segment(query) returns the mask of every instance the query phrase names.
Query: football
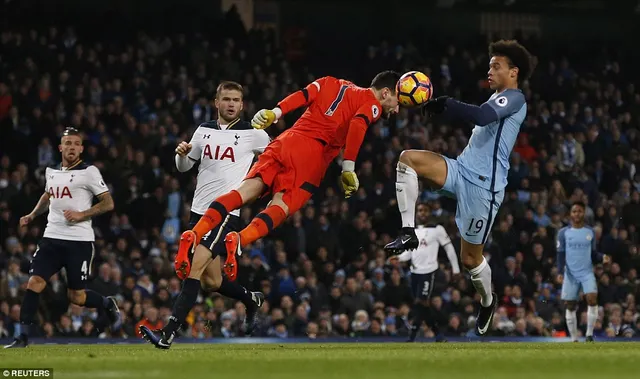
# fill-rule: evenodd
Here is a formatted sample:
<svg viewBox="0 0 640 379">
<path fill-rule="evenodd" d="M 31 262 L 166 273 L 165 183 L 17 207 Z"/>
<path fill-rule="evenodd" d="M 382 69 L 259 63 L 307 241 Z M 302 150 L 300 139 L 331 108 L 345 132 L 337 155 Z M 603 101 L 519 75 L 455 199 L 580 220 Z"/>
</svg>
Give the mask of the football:
<svg viewBox="0 0 640 379">
<path fill-rule="evenodd" d="M 396 92 L 400 105 L 407 107 L 415 107 L 423 104 L 431 98 L 433 94 L 433 86 L 428 76 L 421 72 L 417 71 L 410 71 L 401 76 L 397 83 Z"/>
</svg>

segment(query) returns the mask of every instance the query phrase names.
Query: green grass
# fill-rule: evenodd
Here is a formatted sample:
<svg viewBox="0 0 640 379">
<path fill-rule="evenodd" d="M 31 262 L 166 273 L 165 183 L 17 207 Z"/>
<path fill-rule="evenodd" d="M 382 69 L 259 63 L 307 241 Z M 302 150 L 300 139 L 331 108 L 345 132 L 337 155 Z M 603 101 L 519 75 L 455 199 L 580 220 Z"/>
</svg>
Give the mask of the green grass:
<svg viewBox="0 0 640 379">
<path fill-rule="evenodd" d="M 33 345 L 26 349 L 0 350 L 0 367 L 54 368 L 54 378 L 147 378 L 160 379 L 233 378 L 278 379 L 381 378 L 390 379 L 407 378 L 468 379 L 472 378 L 487 379 L 567 378 L 586 379 L 590 378 L 607 379 L 640 378 L 640 343 L 549 344 L 499 343 L 402 344 L 398 343 L 376 344 L 211 344 L 176 344 L 168 351 L 157 350 L 149 345 Z"/>
</svg>

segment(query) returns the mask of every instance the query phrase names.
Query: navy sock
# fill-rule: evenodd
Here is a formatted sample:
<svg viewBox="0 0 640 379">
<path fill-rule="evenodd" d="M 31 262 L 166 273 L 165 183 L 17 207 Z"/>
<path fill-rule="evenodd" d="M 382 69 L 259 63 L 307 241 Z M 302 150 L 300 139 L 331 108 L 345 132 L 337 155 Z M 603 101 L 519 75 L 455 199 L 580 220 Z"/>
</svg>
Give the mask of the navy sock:
<svg viewBox="0 0 640 379">
<path fill-rule="evenodd" d="M 108 298 L 104 297 L 96 292 L 91 290 L 85 290 L 86 297 L 84 306 L 88 308 L 94 308 L 100 311 L 108 307 L 108 303 L 110 302 Z"/>
<path fill-rule="evenodd" d="M 21 335 L 28 336 L 29 334 L 30 325 L 34 323 L 39 303 L 39 294 L 27 288 L 21 307 L 20 319 L 21 323 Z"/>
<path fill-rule="evenodd" d="M 168 324 L 164 329 L 165 333 L 169 334 L 173 333 L 179 329 L 191 309 L 194 305 L 197 299 L 201 284 L 199 280 L 188 278 L 184 282 L 181 292 L 174 303 L 173 312 Z"/>
<path fill-rule="evenodd" d="M 252 307 L 254 304 L 251 292 L 241 285 L 235 282 L 230 281 L 225 277 L 223 277 L 223 280 L 217 292 L 224 296 L 241 301 L 247 307 Z"/>
</svg>

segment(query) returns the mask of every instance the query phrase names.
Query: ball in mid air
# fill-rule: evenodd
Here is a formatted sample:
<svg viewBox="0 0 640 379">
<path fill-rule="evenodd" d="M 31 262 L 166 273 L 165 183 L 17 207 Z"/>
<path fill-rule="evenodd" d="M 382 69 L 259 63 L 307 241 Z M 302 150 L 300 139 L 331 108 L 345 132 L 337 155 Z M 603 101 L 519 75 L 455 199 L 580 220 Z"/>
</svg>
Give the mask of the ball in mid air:
<svg viewBox="0 0 640 379">
<path fill-rule="evenodd" d="M 397 83 L 396 91 L 400 105 L 407 107 L 414 107 L 422 105 L 427 101 L 432 98 L 433 92 L 433 86 L 428 76 L 421 72 L 417 71 L 410 71 L 401 76 Z"/>
</svg>

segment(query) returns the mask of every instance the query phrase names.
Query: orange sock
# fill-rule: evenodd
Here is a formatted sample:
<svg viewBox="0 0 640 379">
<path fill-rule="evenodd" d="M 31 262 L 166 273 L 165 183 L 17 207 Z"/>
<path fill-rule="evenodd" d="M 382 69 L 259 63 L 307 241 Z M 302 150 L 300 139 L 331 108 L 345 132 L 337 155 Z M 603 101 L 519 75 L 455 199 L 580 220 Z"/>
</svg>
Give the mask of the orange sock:
<svg viewBox="0 0 640 379">
<path fill-rule="evenodd" d="M 202 237 L 220 224 L 230 211 L 240 208 L 243 204 L 241 196 L 238 191 L 232 190 L 232 191 L 220 197 L 213 201 L 205 213 L 196 224 L 192 230 L 195 232 L 199 239 Z"/>
<path fill-rule="evenodd" d="M 241 244 L 243 247 L 254 242 L 259 239 L 269 234 L 274 229 L 280 225 L 287 217 L 286 213 L 280 206 L 272 205 L 267 208 L 256 216 L 247 227 L 240 232 L 240 236 Z"/>
</svg>

